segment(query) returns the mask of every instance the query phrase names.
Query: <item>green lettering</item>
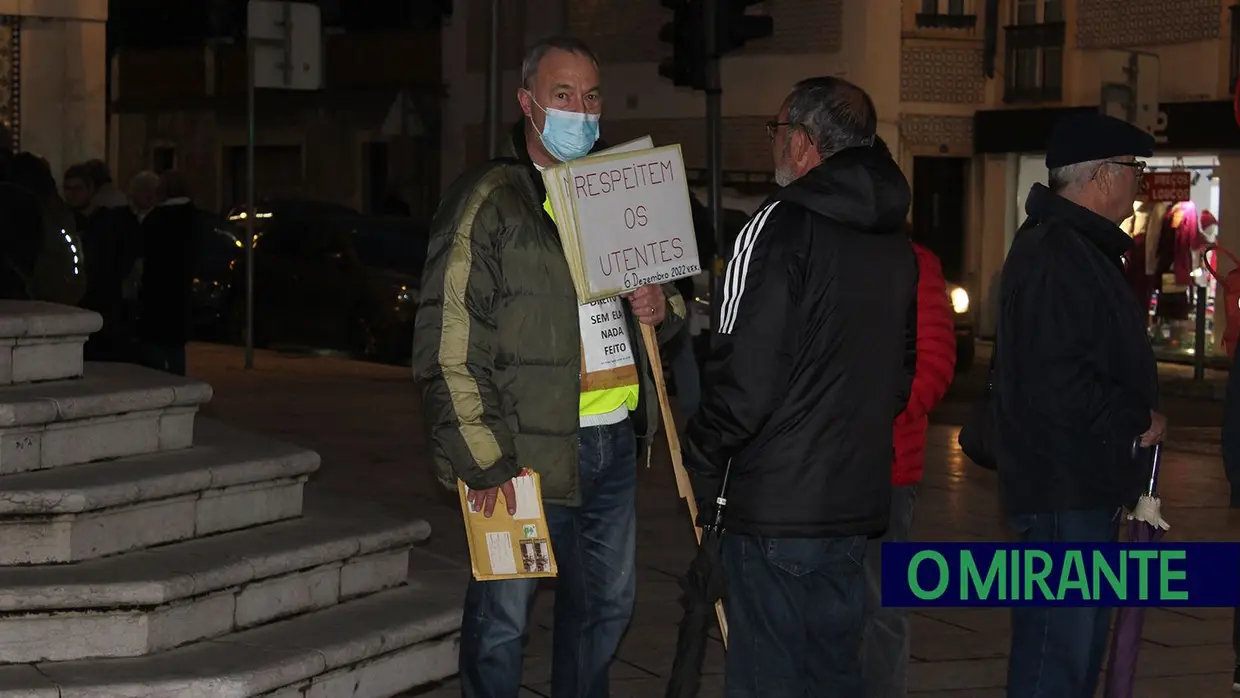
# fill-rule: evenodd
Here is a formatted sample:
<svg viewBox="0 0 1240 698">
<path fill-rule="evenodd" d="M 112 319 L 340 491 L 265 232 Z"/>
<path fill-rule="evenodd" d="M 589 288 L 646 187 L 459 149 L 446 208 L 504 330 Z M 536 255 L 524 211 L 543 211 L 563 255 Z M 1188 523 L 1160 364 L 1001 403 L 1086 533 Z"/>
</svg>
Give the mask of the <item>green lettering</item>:
<svg viewBox="0 0 1240 698">
<path fill-rule="evenodd" d="M 1171 559 L 1180 560 L 1186 559 L 1186 551 L 1180 550 L 1160 550 L 1159 554 L 1160 568 L 1160 592 L 1159 599 L 1163 601 L 1183 601 L 1188 599 L 1188 593 L 1184 591 L 1172 591 L 1169 586 L 1169 581 L 1185 581 L 1187 574 L 1185 569 L 1171 571 L 1170 564 Z"/>
<path fill-rule="evenodd" d="M 999 594 L 1001 601 L 1004 591 L 1007 562 L 1002 552 L 994 555 L 991 559 L 984 582 L 980 578 L 980 573 L 972 554 L 970 550 L 963 550 L 961 560 L 962 572 L 960 586 L 960 600 L 966 600 L 970 598 L 969 593 L 970 588 L 977 590 L 977 600 L 986 600 L 989 596 L 992 586 L 997 582 Z"/>
<path fill-rule="evenodd" d="M 1024 565 L 1025 571 L 1024 600 L 1033 600 L 1033 585 L 1036 584 L 1041 589 L 1042 599 L 1051 600 L 1055 598 L 1045 580 L 1052 570 L 1052 561 L 1050 555 L 1043 550 L 1025 549 L 1024 554 Z M 1034 560 L 1042 562 L 1042 570 L 1034 571 Z"/>
<path fill-rule="evenodd" d="M 1127 600 L 1127 566 L 1121 554 L 1118 578 L 1106 557 L 1101 551 L 1095 550 L 1093 554 L 1093 587 L 1094 599 L 1102 599 L 1101 582 L 1100 576 L 1104 576 L 1107 580 L 1119 601 Z"/>
<path fill-rule="evenodd" d="M 1010 586 L 1008 598 L 1003 600 L 1016 600 L 1020 598 L 1019 593 L 1019 582 L 1021 575 L 1020 554 L 1020 550 L 1011 550 L 1010 553 L 1011 558 L 1009 582 Z"/>
<path fill-rule="evenodd" d="M 1158 551 L 1150 549 L 1151 550 L 1134 550 L 1126 551 L 1129 558 L 1139 561 L 1138 588 L 1138 598 L 1141 600 L 1149 600 L 1149 565 L 1151 560 L 1155 559 L 1158 555 Z"/>
<path fill-rule="evenodd" d="M 949 570 L 947 562 L 941 554 L 932 550 L 922 550 L 915 554 L 910 562 L 907 576 L 910 589 L 914 595 L 923 600 L 931 600 L 938 599 L 945 591 L 949 584 Z M 919 585 L 917 572 L 920 565 L 924 560 L 931 560 L 938 566 L 939 578 L 938 584 L 932 590 L 927 591 Z"/>
<path fill-rule="evenodd" d="M 1090 591 L 1084 567 L 1081 550 L 1068 550 L 1066 555 L 1060 577 L 1057 600 L 1063 601 L 1069 589 L 1074 589 L 1080 592 L 1083 600 L 1090 601 Z"/>
</svg>

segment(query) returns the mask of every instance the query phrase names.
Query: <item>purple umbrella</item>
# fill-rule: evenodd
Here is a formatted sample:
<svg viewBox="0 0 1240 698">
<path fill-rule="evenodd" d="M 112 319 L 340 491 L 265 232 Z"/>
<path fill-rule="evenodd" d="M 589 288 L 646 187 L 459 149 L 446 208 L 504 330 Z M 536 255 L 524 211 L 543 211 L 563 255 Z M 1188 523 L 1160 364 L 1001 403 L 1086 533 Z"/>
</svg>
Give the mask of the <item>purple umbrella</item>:
<svg viewBox="0 0 1240 698">
<path fill-rule="evenodd" d="M 1135 676 L 1145 610 L 1141 607 L 1123 607 L 1118 610 L 1110 650 L 1106 677 L 1105 698 L 1131 698 L 1134 690 Z M 1152 467 L 1147 490 L 1129 515 L 1128 538 L 1130 542 L 1158 542 L 1170 525 L 1161 517 L 1160 502 L 1156 494 L 1156 485 L 1160 459 L 1161 443 L 1153 447 Z"/>
</svg>

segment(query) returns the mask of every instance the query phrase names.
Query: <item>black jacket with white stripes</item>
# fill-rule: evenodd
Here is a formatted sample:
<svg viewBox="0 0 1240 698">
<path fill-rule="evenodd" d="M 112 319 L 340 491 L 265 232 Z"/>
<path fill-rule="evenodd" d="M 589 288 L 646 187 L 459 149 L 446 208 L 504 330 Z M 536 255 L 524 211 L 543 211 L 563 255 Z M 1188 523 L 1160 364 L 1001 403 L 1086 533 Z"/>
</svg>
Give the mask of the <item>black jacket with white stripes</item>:
<svg viewBox="0 0 1240 698">
<path fill-rule="evenodd" d="M 910 186 L 884 147 L 862 147 L 843 150 L 768 199 L 738 236 L 726 273 L 724 294 L 715 318 L 716 338 L 705 372 L 703 402 L 687 428 L 684 451 L 699 500 L 714 500 L 723 470 L 731 463 L 724 523 L 727 531 L 758 536 L 810 538 L 883 534 L 890 511 L 893 420 L 907 402 L 914 368 L 917 261 L 904 227 L 910 203 Z"/>
</svg>

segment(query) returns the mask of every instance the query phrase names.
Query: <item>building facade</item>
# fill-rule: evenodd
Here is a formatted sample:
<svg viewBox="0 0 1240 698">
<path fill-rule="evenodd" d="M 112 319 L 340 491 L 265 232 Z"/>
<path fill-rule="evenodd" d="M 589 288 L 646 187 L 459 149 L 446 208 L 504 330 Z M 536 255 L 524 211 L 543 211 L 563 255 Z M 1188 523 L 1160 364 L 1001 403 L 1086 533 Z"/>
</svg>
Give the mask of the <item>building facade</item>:
<svg viewBox="0 0 1240 698">
<path fill-rule="evenodd" d="M 888 142 L 912 184 L 914 197 L 910 220 L 916 237 L 939 253 L 947 276 L 968 288 L 981 334 L 992 332 L 997 275 L 1023 213 L 1024 196 L 1035 181 L 1046 181 L 1041 156 L 1053 121 L 1074 108 L 1108 108 L 1146 126 L 1158 136 L 1157 169 L 1194 167 L 1194 201 L 1236 200 L 1240 190 L 1240 135 L 1231 104 L 1240 52 L 1232 43 L 1233 2 L 1228 0 L 770 0 L 752 9 L 774 17 L 774 37 L 751 43 L 722 62 L 725 182 L 766 186 L 730 186 L 724 193 L 727 207 L 751 209 L 771 186 L 771 152 L 764 128 L 796 80 L 813 75 L 838 75 L 861 85 L 871 94 L 879 114 L 879 134 Z M 671 14 L 658 3 L 610 0 L 504 0 L 501 49 L 503 122 L 511 125 L 519 115 L 516 98 L 521 47 L 545 35 L 566 31 L 589 41 L 603 60 L 605 105 L 602 136 L 613 143 L 649 133 L 657 144 L 681 143 L 689 169 L 706 166 L 703 94 L 674 86 L 657 74 L 657 64 L 671 52 L 657 34 Z M 489 0 L 456 0 L 453 19 L 445 30 L 444 61 L 447 90 L 442 177 L 445 183 L 485 157 L 483 124 Z M 1214 202 L 1222 244 L 1240 251 L 1240 224 L 1231 227 Z"/>
<path fill-rule="evenodd" d="M 106 45 L 105 28 L 108 15 L 107 0 L 81 0 L 74 2 L 51 0 L 0 0 L 0 137 L 5 147 L 35 152 L 48 159 L 54 169 L 70 163 L 104 155 L 106 140 Z"/>
<path fill-rule="evenodd" d="M 438 29 L 395 29 L 352 33 L 327 29 L 323 39 L 323 88 L 315 91 L 257 90 L 255 114 L 255 186 L 257 200 L 302 199 L 347 205 L 365 213 L 380 210 L 392 196 L 406 203 L 415 217 L 429 219 L 439 197 L 439 109 L 443 96 Z M 228 38 L 187 46 L 121 48 L 113 53 L 109 119 L 108 160 L 121 184 L 140 171 L 177 168 L 186 174 L 199 205 L 222 213 L 246 203 L 248 126 L 245 42 Z"/>
</svg>

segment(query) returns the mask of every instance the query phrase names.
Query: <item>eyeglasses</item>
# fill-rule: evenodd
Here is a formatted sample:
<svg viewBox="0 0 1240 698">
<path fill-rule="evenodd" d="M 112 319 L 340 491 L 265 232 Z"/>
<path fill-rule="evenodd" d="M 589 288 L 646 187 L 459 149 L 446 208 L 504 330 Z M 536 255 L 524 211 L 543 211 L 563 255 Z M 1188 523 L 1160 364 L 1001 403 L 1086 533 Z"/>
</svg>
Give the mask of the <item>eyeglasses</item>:
<svg viewBox="0 0 1240 698">
<path fill-rule="evenodd" d="M 776 133 L 781 126 L 794 127 L 800 127 L 812 145 L 814 142 L 813 136 L 802 126 L 794 122 L 781 122 L 772 120 L 765 123 L 768 138 L 773 142 L 775 139 Z"/>
<path fill-rule="evenodd" d="M 1133 161 L 1129 162 L 1125 161 L 1105 161 L 1109 164 L 1130 167 L 1136 169 L 1138 173 L 1144 172 L 1147 166 L 1147 163 L 1143 161 Z"/>
<path fill-rule="evenodd" d="M 778 129 L 782 126 L 792 126 L 793 122 L 780 122 L 772 120 L 765 123 L 765 125 L 769 140 L 774 140 Z"/>
</svg>

